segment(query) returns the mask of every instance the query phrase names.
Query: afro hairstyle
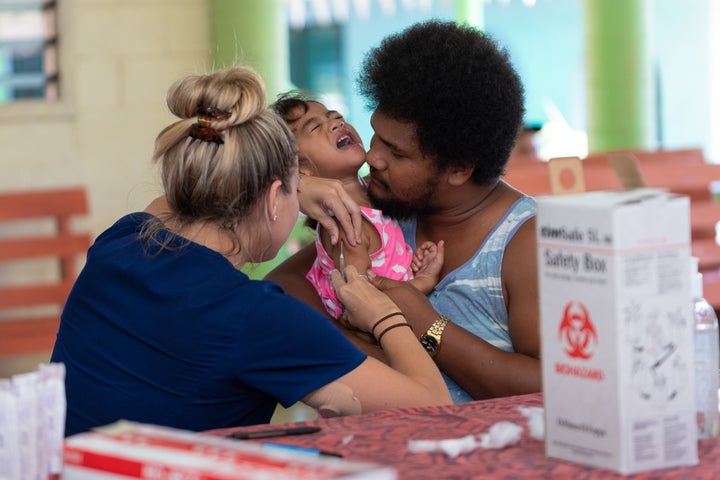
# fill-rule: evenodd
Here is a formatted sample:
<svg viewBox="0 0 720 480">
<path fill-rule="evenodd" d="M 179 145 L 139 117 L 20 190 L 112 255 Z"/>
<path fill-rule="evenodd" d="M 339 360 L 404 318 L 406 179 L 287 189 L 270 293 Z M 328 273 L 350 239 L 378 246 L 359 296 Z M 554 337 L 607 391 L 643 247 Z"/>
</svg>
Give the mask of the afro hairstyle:
<svg viewBox="0 0 720 480">
<path fill-rule="evenodd" d="M 434 20 L 414 25 L 401 32 L 387 37 L 365 56 L 357 81 L 358 89 L 365 98 L 367 107 L 396 120 L 414 124 L 421 153 L 434 157 L 437 168 L 442 172 L 452 167 L 474 167 L 473 181 L 479 185 L 493 184 L 504 172 L 504 168 L 522 125 L 524 113 L 524 93 L 522 84 L 505 50 L 501 49 L 490 36 L 472 27 L 443 21 Z"/>
</svg>

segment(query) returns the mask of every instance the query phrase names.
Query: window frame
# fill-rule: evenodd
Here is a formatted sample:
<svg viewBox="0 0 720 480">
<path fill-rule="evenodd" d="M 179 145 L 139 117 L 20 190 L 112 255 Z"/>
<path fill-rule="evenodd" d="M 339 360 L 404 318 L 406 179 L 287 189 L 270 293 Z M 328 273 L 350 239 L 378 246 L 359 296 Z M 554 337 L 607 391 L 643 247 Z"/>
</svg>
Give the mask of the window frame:
<svg viewBox="0 0 720 480">
<path fill-rule="evenodd" d="M 5 103 L 0 103 L 0 124 L 16 123 L 26 121 L 34 121 L 38 119 L 66 119 L 74 115 L 73 100 L 73 68 L 70 49 L 72 45 L 72 28 L 70 28 L 70 16 L 73 0 L 56 0 L 55 5 L 56 31 L 56 44 L 58 87 L 58 95 L 57 100 L 48 101 L 43 98 L 18 99 Z"/>
</svg>

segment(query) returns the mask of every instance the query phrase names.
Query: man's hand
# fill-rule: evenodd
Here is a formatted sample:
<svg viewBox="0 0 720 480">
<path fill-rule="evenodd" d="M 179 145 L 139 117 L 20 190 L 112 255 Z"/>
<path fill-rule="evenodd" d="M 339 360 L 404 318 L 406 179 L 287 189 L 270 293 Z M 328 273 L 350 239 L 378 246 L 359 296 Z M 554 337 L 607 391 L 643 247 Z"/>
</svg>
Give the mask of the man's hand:
<svg viewBox="0 0 720 480">
<path fill-rule="evenodd" d="M 316 177 L 301 174 L 298 189 L 298 197 L 301 211 L 309 217 L 319 222 L 329 234 L 333 245 L 338 243 L 340 227 L 344 230 L 347 241 L 354 246 L 361 243 L 362 214 L 359 207 L 346 191 L 339 180 Z"/>
</svg>

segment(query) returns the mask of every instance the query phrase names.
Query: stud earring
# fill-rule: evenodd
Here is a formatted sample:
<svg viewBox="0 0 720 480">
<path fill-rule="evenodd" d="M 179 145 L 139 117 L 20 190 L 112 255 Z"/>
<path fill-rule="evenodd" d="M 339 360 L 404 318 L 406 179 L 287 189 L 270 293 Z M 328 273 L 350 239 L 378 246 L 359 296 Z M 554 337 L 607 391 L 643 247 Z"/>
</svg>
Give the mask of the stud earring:
<svg viewBox="0 0 720 480">
<path fill-rule="evenodd" d="M 272 221 L 275 222 L 278 220 L 278 216 L 276 215 L 275 214 L 272 218 Z"/>
</svg>

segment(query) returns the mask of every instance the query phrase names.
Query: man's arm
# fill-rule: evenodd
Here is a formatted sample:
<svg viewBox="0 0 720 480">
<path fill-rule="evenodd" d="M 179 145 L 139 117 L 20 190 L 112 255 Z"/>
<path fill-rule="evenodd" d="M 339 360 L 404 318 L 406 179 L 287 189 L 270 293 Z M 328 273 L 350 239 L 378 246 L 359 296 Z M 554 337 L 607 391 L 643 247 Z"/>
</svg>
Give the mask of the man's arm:
<svg viewBox="0 0 720 480">
<path fill-rule="evenodd" d="M 539 320 L 540 316 L 538 267 L 536 229 L 536 219 L 532 218 L 522 225 L 507 246 L 503 260 L 502 275 L 505 296 L 508 306 L 508 320 L 510 336 L 515 351 L 529 356 L 536 359 L 540 359 L 540 327 Z"/>
<path fill-rule="evenodd" d="M 475 399 L 530 393 L 542 391 L 541 378 L 537 252 L 535 229 L 535 220 L 531 219 L 520 227 L 507 246 L 502 264 L 502 282 L 508 309 L 508 326 L 514 352 L 505 352 L 457 326 L 446 328 L 447 341 L 445 357 L 442 348 L 436 358 L 438 366 L 447 373 Z"/>
</svg>

